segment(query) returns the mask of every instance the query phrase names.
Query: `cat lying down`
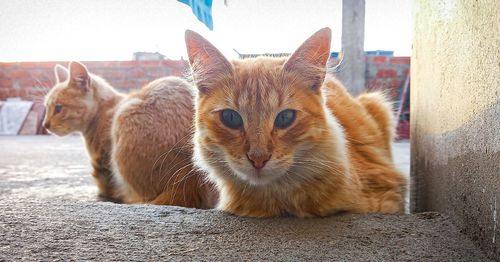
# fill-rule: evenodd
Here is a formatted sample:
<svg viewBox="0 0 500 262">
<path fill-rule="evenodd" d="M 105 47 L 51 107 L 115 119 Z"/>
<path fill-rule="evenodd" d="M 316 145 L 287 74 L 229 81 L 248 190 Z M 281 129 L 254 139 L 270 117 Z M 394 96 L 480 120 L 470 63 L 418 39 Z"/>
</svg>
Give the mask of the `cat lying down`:
<svg viewBox="0 0 500 262">
<path fill-rule="evenodd" d="M 213 207 L 217 199 L 217 195 L 198 172 L 192 169 L 191 161 L 192 149 L 190 141 L 193 110 L 191 88 L 187 82 L 179 78 L 169 77 L 156 80 L 137 91 L 127 96 L 119 93 L 103 79 L 90 73 L 82 63 L 71 62 L 68 70 L 60 65 L 55 66 L 56 84 L 47 95 L 45 100 L 46 114 L 44 125 L 49 132 L 61 136 L 74 132 L 82 133 L 93 169 L 93 176 L 99 189 L 99 195 L 117 202 L 132 203 L 146 203 L 176 205 L 188 207 L 206 208 Z"/>
<path fill-rule="evenodd" d="M 193 150 L 191 140 L 192 136 L 193 98 L 192 92 L 193 88 L 184 80 L 176 77 L 167 77 L 153 81 L 141 89 L 132 93 L 118 105 L 114 118 L 111 132 L 112 138 L 112 163 L 116 179 L 116 184 L 120 187 L 122 198 L 126 203 L 146 203 L 175 205 L 187 207 L 210 208 L 216 206 L 217 194 L 212 185 L 206 181 L 202 173 L 194 169 L 192 163 L 192 154 Z"/>
<path fill-rule="evenodd" d="M 240 216 L 267 217 L 286 215 L 305 217 L 325 216 L 341 212 L 365 213 L 370 212 L 395 213 L 404 211 L 405 179 L 395 167 L 391 156 L 391 145 L 394 135 L 394 123 L 390 105 L 381 93 L 366 93 L 354 99 L 334 77 L 326 74 L 326 65 L 330 52 L 331 32 L 327 27 L 317 32 L 304 42 L 288 59 L 263 57 L 241 60 L 228 61 L 211 43 L 193 31 L 186 31 L 186 42 L 189 59 L 197 89 L 195 108 L 194 160 L 215 184 L 220 194 L 217 208 Z"/>
</svg>

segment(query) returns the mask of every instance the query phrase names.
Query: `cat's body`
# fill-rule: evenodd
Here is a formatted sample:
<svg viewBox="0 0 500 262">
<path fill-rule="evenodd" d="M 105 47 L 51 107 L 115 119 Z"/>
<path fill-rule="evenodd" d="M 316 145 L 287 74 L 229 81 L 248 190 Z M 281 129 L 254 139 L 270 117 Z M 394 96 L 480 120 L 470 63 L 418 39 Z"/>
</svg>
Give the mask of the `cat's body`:
<svg viewBox="0 0 500 262">
<path fill-rule="evenodd" d="M 55 68 L 57 84 L 47 95 L 45 102 L 47 113 L 43 124 L 51 133 L 61 136 L 74 132 L 82 133 L 93 170 L 92 174 L 98 187 L 99 196 L 118 202 L 164 204 L 206 208 L 214 206 L 217 198 L 210 185 L 200 177 L 199 173 L 192 170 L 191 160 L 192 156 L 191 136 L 193 111 L 191 86 L 181 79 L 172 77 L 155 80 L 141 89 L 126 96 L 118 92 L 103 79 L 90 73 L 82 63 L 71 62 L 69 71 L 60 65 Z"/>
<path fill-rule="evenodd" d="M 195 32 L 187 32 L 186 40 L 194 78 L 199 90 L 197 98 L 194 142 L 195 148 L 195 160 L 200 167 L 205 170 L 220 192 L 219 209 L 242 216 L 263 217 L 290 215 L 301 217 L 324 216 L 344 211 L 357 213 L 374 212 L 394 213 L 403 211 L 404 205 L 405 180 L 395 168 L 391 156 L 391 146 L 394 130 L 390 106 L 381 94 L 366 94 L 356 98 L 351 97 L 337 80 L 325 75 L 325 65 L 329 55 L 330 31 L 324 28 L 311 37 L 289 59 L 260 58 L 228 62 L 217 49 Z"/>
<path fill-rule="evenodd" d="M 117 196 L 117 191 L 112 182 L 112 174 L 110 162 L 111 148 L 111 140 L 110 133 L 112 118 L 117 105 L 125 97 L 118 92 L 103 79 L 88 72 L 84 65 L 76 62 L 69 64 L 70 71 L 59 65 L 55 67 L 57 83 L 46 96 L 45 105 L 47 110 L 44 121 L 44 125 L 50 132 L 60 136 L 66 135 L 72 132 L 80 132 L 84 139 L 86 147 L 92 166 L 92 175 L 98 187 L 99 196 L 116 201 L 121 201 Z M 64 82 L 62 78 L 68 78 Z"/>
<path fill-rule="evenodd" d="M 153 81 L 141 89 L 129 95 L 119 106 L 113 121 L 112 135 L 113 139 L 113 152 L 112 156 L 113 164 L 116 175 L 116 182 L 123 190 L 124 201 L 128 203 L 147 203 L 176 205 L 189 207 L 206 208 L 214 207 L 216 200 L 216 194 L 200 173 L 192 169 L 192 145 L 191 141 L 192 131 L 193 103 L 192 87 L 185 81 L 176 77 L 167 77 Z"/>
</svg>

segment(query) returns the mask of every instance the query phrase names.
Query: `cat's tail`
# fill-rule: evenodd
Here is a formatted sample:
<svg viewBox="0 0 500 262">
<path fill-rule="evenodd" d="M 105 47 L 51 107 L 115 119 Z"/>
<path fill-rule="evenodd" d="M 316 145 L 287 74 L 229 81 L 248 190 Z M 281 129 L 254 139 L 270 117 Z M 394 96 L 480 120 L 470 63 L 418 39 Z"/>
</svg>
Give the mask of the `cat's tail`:
<svg viewBox="0 0 500 262">
<path fill-rule="evenodd" d="M 392 103 L 390 102 L 382 92 L 372 92 L 363 94 L 358 97 L 359 102 L 364 106 L 367 111 L 373 118 L 377 124 L 382 133 L 384 143 L 383 144 L 389 155 L 392 159 L 392 142 L 395 137 L 395 122 L 392 109 L 393 107 Z"/>
</svg>

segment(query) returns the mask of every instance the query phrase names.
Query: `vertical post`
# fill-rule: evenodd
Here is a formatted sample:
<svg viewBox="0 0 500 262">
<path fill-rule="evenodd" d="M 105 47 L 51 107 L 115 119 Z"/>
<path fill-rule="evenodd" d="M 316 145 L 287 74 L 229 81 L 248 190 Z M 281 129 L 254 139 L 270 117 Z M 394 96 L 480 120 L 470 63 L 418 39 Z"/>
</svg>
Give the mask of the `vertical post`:
<svg viewBox="0 0 500 262">
<path fill-rule="evenodd" d="M 340 71 L 337 75 L 352 95 L 356 96 L 362 93 L 365 89 L 365 65 L 366 67 L 364 48 L 364 35 L 365 13 L 365 0 L 343 0 L 342 11 L 342 42 L 343 64 Z"/>
</svg>

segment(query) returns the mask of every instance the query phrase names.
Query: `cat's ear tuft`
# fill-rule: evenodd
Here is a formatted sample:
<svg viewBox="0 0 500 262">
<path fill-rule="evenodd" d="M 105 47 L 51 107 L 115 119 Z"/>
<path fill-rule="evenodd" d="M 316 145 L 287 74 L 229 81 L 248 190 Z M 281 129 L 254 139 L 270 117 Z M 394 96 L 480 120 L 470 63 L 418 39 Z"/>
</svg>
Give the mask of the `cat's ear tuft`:
<svg viewBox="0 0 500 262">
<path fill-rule="evenodd" d="M 68 79 L 69 75 L 69 73 L 68 69 L 63 66 L 59 64 L 56 64 L 54 67 L 54 71 L 56 82 L 56 83 L 60 83 L 65 81 Z"/>
<path fill-rule="evenodd" d="M 197 33 L 190 30 L 186 30 L 185 35 L 186 46 L 190 64 L 193 72 L 193 78 L 198 88 L 201 93 L 207 93 L 221 76 L 232 72 L 232 65 L 224 56 L 220 51 L 207 40 Z"/>
<path fill-rule="evenodd" d="M 319 90 L 324 80 L 326 72 L 326 64 L 330 56 L 331 30 L 326 27 L 316 32 L 303 43 L 288 59 L 285 63 L 283 68 L 286 71 L 292 72 L 299 75 L 307 82 L 309 87 L 314 90 Z"/>
<path fill-rule="evenodd" d="M 90 77 L 87 69 L 86 66 L 79 62 L 70 62 L 69 66 L 70 70 L 70 85 L 74 86 L 82 90 L 87 91 L 90 87 Z"/>
</svg>

